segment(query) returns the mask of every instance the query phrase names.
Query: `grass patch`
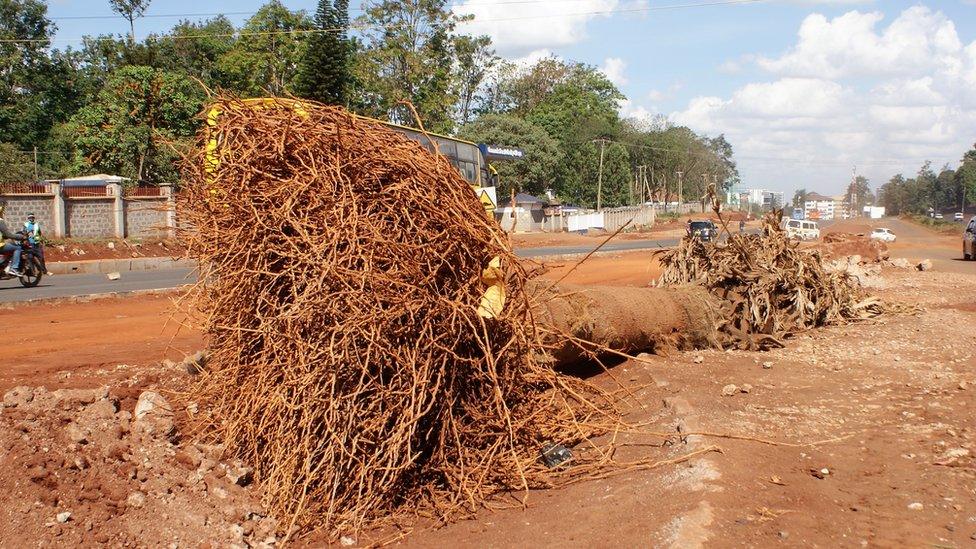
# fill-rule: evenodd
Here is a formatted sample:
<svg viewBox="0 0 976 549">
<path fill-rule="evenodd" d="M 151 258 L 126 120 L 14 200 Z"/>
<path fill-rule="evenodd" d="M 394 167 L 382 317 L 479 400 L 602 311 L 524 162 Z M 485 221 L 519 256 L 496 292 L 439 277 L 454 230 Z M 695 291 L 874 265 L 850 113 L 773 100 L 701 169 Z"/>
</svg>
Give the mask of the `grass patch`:
<svg viewBox="0 0 976 549">
<path fill-rule="evenodd" d="M 913 214 L 903 215 L 902 218 L 909 221 L 929 228 L 944 234 L 955 234 L 960 232 L 964 229 L 965 224 L 961 222 L 957 222 L 950 219 L 937 219 L 923 215 Z"/>
</svg>

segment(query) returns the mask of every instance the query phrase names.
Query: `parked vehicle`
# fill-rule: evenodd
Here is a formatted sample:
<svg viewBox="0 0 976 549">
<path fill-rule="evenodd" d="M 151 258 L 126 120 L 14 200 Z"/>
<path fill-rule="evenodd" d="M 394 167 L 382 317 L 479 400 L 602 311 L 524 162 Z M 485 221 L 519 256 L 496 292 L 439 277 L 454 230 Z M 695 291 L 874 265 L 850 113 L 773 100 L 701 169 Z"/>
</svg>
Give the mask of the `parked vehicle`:
<svg viewBox="0 0 976 549">
<path fill-rule="evenodd" d="M 941 213 L 936 213 L 934 216 L 935 219 L 940 220 L 944 218 L 943 214 Z"/>
<path fill-rule="evenodd" d="M 35 287 L 39 284 L 45 271 L 41 260 L 36 253 L 35 249 L 28 240 L 22 241 L 22 252 L 20 266 L 22 275 L 18 278 L 22 286 L 30 288 Z M 6 274 L 4 271 L 8 264 L 12 256 L 12 252 L 7 253 L 0 253 L 0 280 L 8 280 L 16 277 Z"/>
<path fill-rule="evenodd" d="M 816 240 L 820 238 L 820 234 L 819 225 L 814 221 L 806 220 L 784 219 L 780 227 L 786 232 L 788 237 L 803 240 Z"/>
<path fill-rule="evenodd" d="M 976 260 L 976 216 L 973 216 L 970 220 L 965 230 L 963 237 L 963 255 L 965 260 Z"/>
<path fill-rule="evenodd" d="M 890 229 L 886 228 L 875 228 L 870 235 L 871 239 L 879 240 L 885 242 L 895 242 L 896 236 Z"/>
<path fill-rule="evenodd" d="M 718 234 L 718 228 L 711 220 L 701 220 L 699 221 L 691 221 L 688 225 L 688 236 L 699 239 L 704 242 L 709 242 L 717 238 Z"/>
<path fill-rule="evenodd" d="M 954 214 L 954 221 L 960 222 L 964 221 L 964 213 L 962 212 L 958 212 Z"/>
</svg>

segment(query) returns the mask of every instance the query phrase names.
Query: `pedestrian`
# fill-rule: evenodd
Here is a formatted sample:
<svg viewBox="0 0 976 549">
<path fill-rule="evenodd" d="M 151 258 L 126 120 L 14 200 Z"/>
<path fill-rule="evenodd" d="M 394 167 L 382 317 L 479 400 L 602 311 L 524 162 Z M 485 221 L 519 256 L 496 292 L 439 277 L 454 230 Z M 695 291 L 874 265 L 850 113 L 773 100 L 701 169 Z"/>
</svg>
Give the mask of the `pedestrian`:
<svg viewBox="0 0 976 549">
<path fill-rule="evenodd" d="M 739 224 L 739 232 L 742 233 L 744 232 L 745 226 L 745 221 L 744 219 L 740 219 Z"/>
</svg>

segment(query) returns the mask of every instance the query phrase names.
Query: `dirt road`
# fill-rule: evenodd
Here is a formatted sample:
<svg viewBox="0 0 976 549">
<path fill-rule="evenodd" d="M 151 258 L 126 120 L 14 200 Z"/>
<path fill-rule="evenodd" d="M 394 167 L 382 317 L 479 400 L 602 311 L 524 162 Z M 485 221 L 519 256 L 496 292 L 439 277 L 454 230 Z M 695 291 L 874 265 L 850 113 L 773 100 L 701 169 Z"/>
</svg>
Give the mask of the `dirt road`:
<svg viewBox="0 0 976 549">
<path fill-rule="evenodd" d="M 964 261 L 962 257 L 962 235 L 964 226 L 960 223 L 958 235 L 945 235 L 914 223 L 896 218 L 885 218 L 877 220 L 867 220 L 863 219 L 839 221 L 824 229 L 824 233 L 836 232 L 867 233 L 878 227 L 888 227 L 897 235 L 897 241 L 889 245 L 892 257 L 903 257 L 916 261 L 929 258 L 937 270 L 966 274 L 976 274 L 976 263 Z"/>
<path fill-rule="evenodd" d="M 621 362 L 591 380 L 628 396 L 621 404 L 628 421 L 645 427 L 618 437 L 628 443 L 617 458 L 653 457 L 661 466 L 649 471 L 624 471 L 612 477 L 528 494 L 523 509 L 518 495 L 498 501 L 508 509 L 480 511 L 471 519 L 437 529 L 420 519 L 404 521 L 401 545 L 514 547 L 667 546 L 969 547 L 976 544 L 976 352 L 971 331 L 976 319 L 976 263 L 953 262 L 954 240 L 905 223 L 885 221 L 900 236 L 893 255 L 933 258 L 936 268 L 928 272 L 885 268 L 881 297 L 920 305 L 919 314 L 884 317 L 880 321 L 813 331 L 790 340 L 785 349 L 765 353 L 704 351 Z M 142 387 L 160 370 L 159 360 L 184 356 L 204 345 L 200 334 L 168 322 L 169 298 L 145 296 L 83 303 L 31 306 L 0 312 L 11 338 L 0 380 L 0 391 L 16 386 L 91 387 L 139 378 Z M 0 547 L 39 541 L 56 544 L 83 543 L 90 534 L 114 544 L 148 542 L 143 536 L 159 523 L 182 545 L 199 543 L 207 521 L 188 531 L 172 517 L 190 521 L 161 480 L 149 482 L 122 476 L 125 486 L 145 486 L 146 509 L 126 512 L 124 502 L 109 521 L 86 516 L 86 507 L 71 507 L 75 518 L 54 528 L 44 524 L 70 504 L 46 499 L 24 476 L 18 453 L 0 465 L 7 528 L 0 528 Z M 592 258 L 567 275 L 567 283 L 643 286 L 658 274 L 649 251 Z M 240 516 L 241 500 L 202 489 L 193 498 L 209 498 L 215 516 L 228 517 L 251 529 Z M 30 419 L 7 420 L 0 413 L 0 447 L 20 449 Z M 549 265 L 548 279 L 563 278 L 576 262 Z M 839 224 L 833 230 L 852 232 L 860 226 Z M 739 391 L 725 397 L 722 390 L 732 383 Z M 303 540 L 308 546 L 321 546 L 322 539 Z"/>
</svg>

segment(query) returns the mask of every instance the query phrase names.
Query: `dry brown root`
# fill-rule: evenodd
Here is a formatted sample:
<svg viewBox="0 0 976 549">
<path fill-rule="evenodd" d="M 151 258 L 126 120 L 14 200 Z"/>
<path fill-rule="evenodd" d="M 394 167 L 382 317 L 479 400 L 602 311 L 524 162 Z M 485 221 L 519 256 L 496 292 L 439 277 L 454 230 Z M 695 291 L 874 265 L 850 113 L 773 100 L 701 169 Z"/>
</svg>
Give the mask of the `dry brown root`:
<svg viewBox="0 0 976 549">
<path fill-rule="evenodd" d="M 801 249 L 797 241 L 789 239 L 779 227 L 780 215 L 770 214 L 763 219 L 762 235 L 731 234 L 725 244 L 704 243 L 697 239 L 685 239 L 675 248 L 659 254 L 663 270 L 658 285 L 666 287 L 689 284 L 700 284 L 720 300 L 724 319 L 720 329 L 725 335 L 724 345 L 748 349 L 763 349 L 782 346 L 782 339 L 796 332 L 819 326 L 838 324 L 875 317 L 891 309 L 878 299 L 864 294 L 855 280 L 846 273 L 828 270 L 819 251 Z"/>
<path fill-rule="evenodd" d="M 202 314 L 210 349 L 208 368 L 187 397 L 200 407 L 190 420 L 197 437 L 223 443 L 230 454 L 255 465 L 274 516 L 298 532 L 322 528 L 336 537 L 406 511 L 450 520 L 474 511 L 497 492 L 553 485 L 562 473 L 539 464 L 540 444 L 549 440 L 569 446 L 614 427 L 616 419 L 609 397 L 583 381 L 553 372 L 543 335 L 533 318 L 525 273 L 499 227 L 489 219 L 468 184 L 448 162 L 384 126 L 354 117 L 340 108 L 279 103 L 259 107 L 226 97 L 217 101 L 218 166 L 206 162 L 207 135 L 200 135 L 194 156 L 187 159 L 178 210 L 182 240 L 203 271 L 190 300 Z M 496 319 L 479 316 L 483 268 L 499 257 L 507 289 L 507 303 Z M 575 472 L 606 473 L 610 453 L 578 454 Z"/>
</svg>

